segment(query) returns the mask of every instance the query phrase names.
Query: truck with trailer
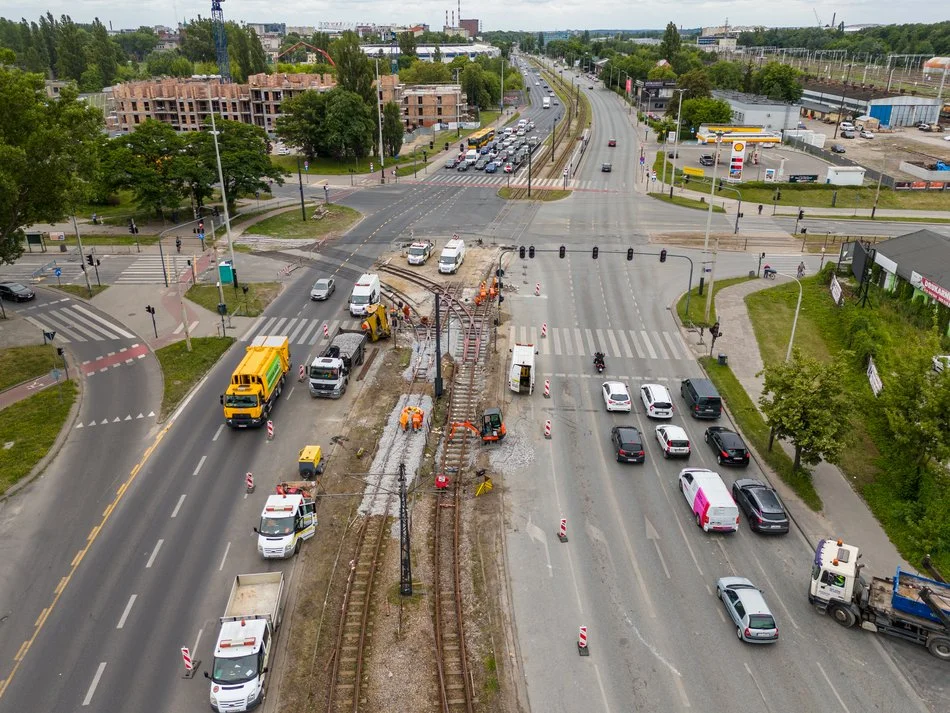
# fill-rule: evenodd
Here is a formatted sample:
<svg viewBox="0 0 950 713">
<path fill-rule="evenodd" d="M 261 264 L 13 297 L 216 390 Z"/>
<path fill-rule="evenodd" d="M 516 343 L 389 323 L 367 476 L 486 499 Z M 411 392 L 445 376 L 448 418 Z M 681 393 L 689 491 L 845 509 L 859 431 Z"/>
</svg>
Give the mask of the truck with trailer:
<svg viewBox="0 0 950 713">
<path fill-rule="evenodd" d="M 309 368 L 309 389 L 312 397 L 339 398 L 345 393 L 352 369 L 363 363 L 368 336 L 362 331 L 340 329 L 322 355 L 315 357 Z"/>
<path fill-rule="evenodd" d="M 283 600 L 283 575 L 280 571 L 238 575 L 234 581 L 224 614 L 220 619 L 220 627 L 216 641 L 211 673 L 205 672 L 204 676 L 210 680 L 210 705 L 214 711 L 240 712 L 251 710 L 263 702 L 266 691 L 266 678 L 282 616 Z"/>
<path fill-rule="evenodd" d="M 253 529 L 258 536 L 258 552 L 265 559 L 277 558 L 281 559 L 289 557 L 298 553 L 302 542 L 315 536 L 317 521 L 315 513 L 314 483 L 306 481 L 279 483 L 276 489 L 276 493 L 269 496 L 262 511 L 259 526 Z"/>
<path fill-rule="evenodd" d="M 288 336 L 260 336 L 255 338 L 247 348 L 245 356 L 234 371 L 227 389 L 220 397 L 226 424 L 234 428 L 260 427 L 265 423 L 279 397 L 291 367 L 291 357 Z"/>
<path fill-rule="evenodd" d="M 808 595 L 810 603 L 822 612 L 830 614 L 835 621 L 846 628 L 858 625 L 869 631 L 890 635 L 926 647 L 933 656 L 944 661 L 950 661 L 950 586 L 934 568 L 931 572 L 936 578 L 932 579 L 898 569 L 894 578 L 872 577 L 869 581 L 861 575 L 860 553 L 858 547 L 844 544 L 842 540 L 828 538 L 820 541 L 815 552 Z"/>
</svg>

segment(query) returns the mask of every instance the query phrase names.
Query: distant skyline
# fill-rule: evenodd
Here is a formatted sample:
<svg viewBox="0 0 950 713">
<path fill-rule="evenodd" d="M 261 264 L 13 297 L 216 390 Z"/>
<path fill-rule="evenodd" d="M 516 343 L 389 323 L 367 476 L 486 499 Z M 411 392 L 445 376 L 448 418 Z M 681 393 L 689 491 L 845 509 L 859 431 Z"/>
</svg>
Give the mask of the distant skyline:
<svg viewBox="0 0 950 713">
<path fill-rule="evenodd" d="M 815 26 L 821 25 L 843 22 L 847 25 L 872 24 L 936 23 L 950 19 L 947 6 L 938 3 L 897 3 L 892 0 L 846 0 L 826 5 L 812 2 L 782 2 L 772 7 L 750 0 L 684 0 L 674 3 L 649 0 L 633 4 L 619 0 L 591 0 L 581 3 L 556 0 L 462 0 L 461 11 L 463 18 L 479 18 L 483 30 L 550 31 L 560 29 L 662 29 L 671 21 L 684 28 L 722 25 L 727 21 L 734 26 L 797 27 Z M 255 0 L 225 0 L 222 5 L 226 20 L 257 23 L 278 22 L 296 26 L 316 25 L 320 22 L 341 22 L 409 25 L 423 22 L 436 31 L 444 25 L 446 12 L 458 11 L 458 0 L 407 4 L 386 0 L 347 0 L 343 3 L 324 0 L 286 0 L 279 4 Z M 58 0 L 43 2 L 7 1 L 0 10 L 0 16 L 8 19 L 34 21 L 49 10 L 57 18 L 66 13 L 76 22 L 89 23 L 96 17 L 115 30 L 157 25 L 175 26 L 175 22 L 210 16 L 211 1 L 187 2 L 180 0 L 142 0 L 133 3 L 110 0 Z"/>
</svg>

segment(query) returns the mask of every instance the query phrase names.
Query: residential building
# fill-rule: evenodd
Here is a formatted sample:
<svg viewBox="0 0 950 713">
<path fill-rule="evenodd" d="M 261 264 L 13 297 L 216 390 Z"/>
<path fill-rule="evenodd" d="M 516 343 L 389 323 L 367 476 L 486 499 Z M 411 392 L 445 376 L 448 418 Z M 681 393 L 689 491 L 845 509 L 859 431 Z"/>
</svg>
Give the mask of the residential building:
<svg viewBox="0 0 950 713">
<path fill-rule="evenodd" d="M 732 110 L 732 122 L 737 125 L 758 126 L 770 131 L 782 131 L 796 128 L 800 117 L 800 105 L 773 100 L 763 96 L 723 90 L 714 90 L 712 94 L 713 98 L 725 101 L 729 104 Z"/>
<path fill-rule="evenodd" d="M 281 36 L 288 34 L 288 29 L 285 23 L 245 23 L 246 27 L 254 30 L 259 37 L 265 34 L 275 34 Z"/>
<path fill-rule="evenodd" d="M 467 111 L 466 97 L 459 84 L 419 85 L 407 85 L 399 82 L 398 75 L 383 75 L 379 77 L 378 95 L 382 104 L 394 102 L 400 107 L 403 124 L 407 131 L 411 131 L 421 126 L 427 127 L 442 123 L 453 123 L 464 117 Z"/>
<path fill-rule="evenodd" d="M 465 28 L 458 26 L 444 25 L 442 31 L 446 36 L 459 38 L 466 40 L 472 37 Z"/>
</svg>

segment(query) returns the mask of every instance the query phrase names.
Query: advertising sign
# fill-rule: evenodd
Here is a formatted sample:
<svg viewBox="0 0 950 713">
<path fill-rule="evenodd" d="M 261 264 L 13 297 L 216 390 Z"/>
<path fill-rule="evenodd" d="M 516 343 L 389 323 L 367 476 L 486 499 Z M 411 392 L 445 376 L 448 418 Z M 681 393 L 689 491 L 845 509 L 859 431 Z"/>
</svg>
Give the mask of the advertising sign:
<svg viewBox="0 0 950 713">
<path fill-rule="evenodd" d="M 50 232 L 48 235 L 48 239 L 51 241 L 65 241 L 65 232 Z"/>
<path fill-rule="evenodd" d="M 835 304 L 840 306 L 842 302 L 842 288 L 835 275 L 832 275 L 832 279 L 830 285 L 830 291 Z"/>
<path fill-rule="evenodd" d="M 946 306 L 950 307 L 950 290 L 921 275 L 915 271 L 912 271 L 910 281 L 911 285 Z"/>
<path fill-rule="evenodd" d="M 683 173 L 690 176 L 701 177 L 705 177 L 705 172 L 703 168 L 699 168 L 695 167 L 685 166 L 683 169 Z"/>
<path fill-rule="evenodd" d="M 776 177 L 776 169 L 765 169 L 765 176 L 764 180 L 767 182 L 774 182 Z"/>
<path fill-rule="evenodd" d="M 631 94 L 632 90 L 632 81 L 629 77 L 628 79 L 627 77 L 625 85 L 625 91 L 627 95 Z"/>
<path fill-rule="evenodd" d="M 745 148 L 745 142 L 741 141 L 733 141 L 732 146 L 729 174 L 730 179 L 740 180 L 741 178 L 744 160 Z"/>
<path fill-rule="evenodd" d="M 791 183 L 816 183 L 818 180 L 818 174 L 792 174 L 794 175 L 789 175 L 788 182 Z"/>
</svg>

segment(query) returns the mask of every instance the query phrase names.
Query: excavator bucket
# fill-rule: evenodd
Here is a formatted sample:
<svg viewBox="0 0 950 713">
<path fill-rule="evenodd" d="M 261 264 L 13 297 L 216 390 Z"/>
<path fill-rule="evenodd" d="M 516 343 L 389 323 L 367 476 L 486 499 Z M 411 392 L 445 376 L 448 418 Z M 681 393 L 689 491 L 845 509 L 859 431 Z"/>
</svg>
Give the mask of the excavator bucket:
<svg viewBox="0 0 950 713">
<path fill-rule="evenodd" d="M 370 340 L 374 342 L 380 339 L 389 337 L 391 333 L 389 321 L 386 310 L 382 304 L 371 305 L 368 309 L 366 317 L 361 325 L 361 329 L 369 336 Z"/>
</svg>

